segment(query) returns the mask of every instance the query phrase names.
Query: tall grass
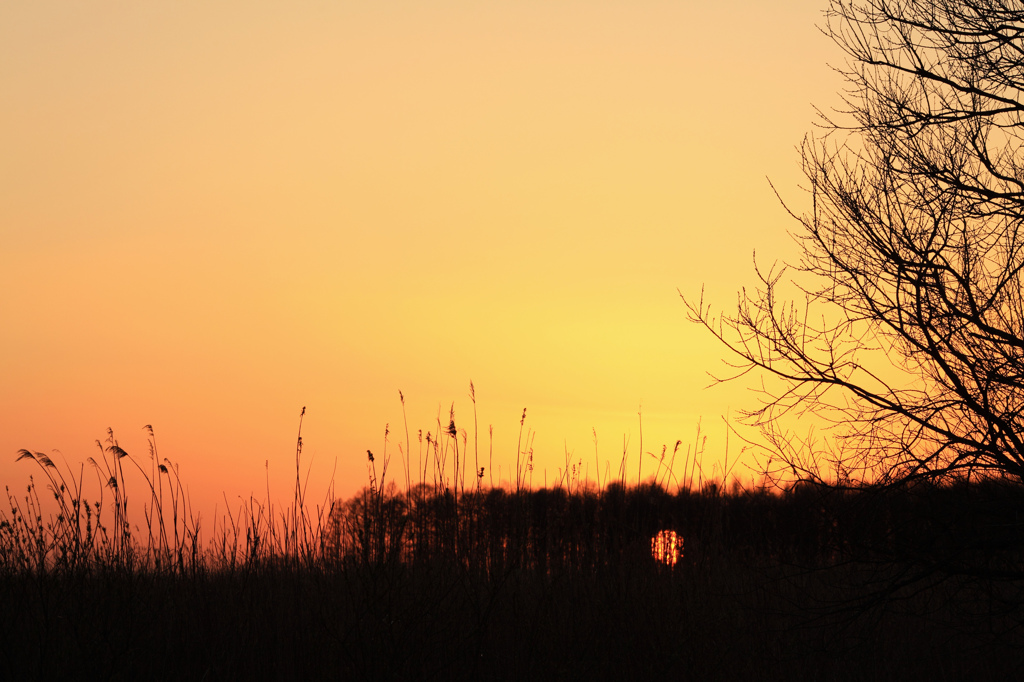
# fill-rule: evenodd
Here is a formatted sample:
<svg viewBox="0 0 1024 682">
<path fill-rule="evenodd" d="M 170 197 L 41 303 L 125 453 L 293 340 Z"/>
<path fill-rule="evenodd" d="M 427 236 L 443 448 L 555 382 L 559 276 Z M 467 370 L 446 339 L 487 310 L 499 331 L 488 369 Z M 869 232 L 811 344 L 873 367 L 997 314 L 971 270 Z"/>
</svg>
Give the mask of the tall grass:
<svg viewBox="0 0 1024 682">
<path fill-rule="evenodd" d="M 0 570 L 7 573 L 25 571 L 58 573 L 85 569 L 95 566 L 114 567 L 131 571 L 143 569 L 184 571 L 195 570 L 204 559 L 199 518 L 195 513 L 177 465 L 159 455 L 152 426 L 147 425 L 149 455 L 147 468 L 120 447 L 111 429 L 105 442 L 96 441 L 100 458 L 88 457 L 89 472 L 98 480 L 96 497 L 86 498 L 86 463 L 80 464 L 77 473 L 61 455 L 60 465 L 46 454 L 23 449 L 18 451 L 16 459 L 34 462 L 45 480 L 42 500 L 34 476 L 30 476 L 25 493 L 19 497 L 6 487 L 8 510 L 0 511 Z M 145 525 L 144 536 L 132 533 L 129 510 L 129 484 L 125 473 L 126 463 L 140 474 L 144 487 L 139 498 Z M 44 511 L 44 502 L 52 501 L 53 512 Z"/>
<path fill-rule="evenodd" d="M 438 413 L 436 434 L 419 432 L 419 453 L 414 483 L 408 426 L 405 422 L 405 449 L 401 447 L 403 490 L 392 475 L 389 426 L 385 428 L 380 457 L 367 449 L 367 486 L 348 499 L 335 498 L 333 478 L 318 503 L 307 500 L 311 464 L 303 468 L 302 408 L 296 437 L 294 487 L 290 506 L 276 509 L 268 486 L 264 497 L 239 498 L 233 505 L 224 494 L 225 513 L 214 521 L 207 538 L 176 464 L 160 456 L 153 427 L 146 425 L 148 457 L 141 461 L 121 448 L 112 430 L 98 446 L 99 455 L 74 469 L 61 455 L 59 462 L 44 453 L 20 450 L 16 460 L 35 464 L 36 471 L 20 496 L 7 488 L 7 509 L 0 510 L 0 573 L 63 573 L 108 568 L 159 573 L 189 573 L 282 565 L 308 568 L 341 567 L 356 562 L 364 565 L 451 562 L 476 571 L 522 570 L 591 572 L 630 556 L 639 561 L 649 552 L 650 538 L 660 530 L 674 530 L 685 538 L 687 555 L 694 561 L 725 553 L 822 563 L 869 553 L 875 557 L 908 552 L 914 537 L 940 542 L 926 526 L 941 517 L 947 546 L 955 523 L 935 500 L 942 494 L 955 501 L 960 526 L 976 514 L 983 486 L 965 487 L 973 493 L 955 497 L 953 487 L 880 493 L 868 487 L 861 493 L 807 485 L 771 492 L 765 486 L 742 488 L 735 481 L 728 492 L 729 452 L 707 467 L 707 436 L 698 422 L 694 443 L 647 453 L 655 467 L 647 482 L 625 483 L 628 449 L 624 446 L 617 479 L 590 478 L 566 448 L 564 465 L 548 487 L 531 486 L 533 447 L 524 409 L 517 441 L 515 481 L 511 488 L 485 486 L 474 434 L 474 475 L 467 486 L 468 433 L 458 430 L 453 406 L 444 425 Z M 971 531 L 975 539 L 1000 536 L 1005 544 L 1024 543 L 1024 523 L 1004 524 L 991 514 Z M 599 461 L 597 434 L 594 429 L 595 458 Z M 1000 490 L 1018 490 L 1002 481 Z"/>
<path fill-rule="evenodd" d="M 38 452 L 19 451 L 16 458 L 34 467 L 24 492 L 7 491 L 8 508 L 0 511 L 0 606 L 16 616 L 0 624 L 0 678 L 55 678 L 87 667 L 101 677 L 195 678 L 408 679 L 611 679 L 677 676 L 705 679 L 902 679 L 964 674 L 1001 678 L 1015 671 L 1022 640 L 1024 524 L 1014 519 L 1024 504 L 1024 490 L 1005 481 L 860 491 L 805 484 L 781 489 L 727 484 L 736 456 L 710 459 L 706 435 L 699 424 L 694 441 L 647 453 L 648 480 L 626 481 L 630 450 L 624 445 L 617 475 L 602 471 L 595 428 L 595 477 L 566 449 L 565 465 L 547 487 L 532 485 L 532 432 L 522 414 L 514 468 L 505 487 L 485 485 L 473 412 L 473 476 L 467 481 L 469 434 L 458 428 L 454 408 L 426 434 L 419 430 L 414 460 L 402 394 L 404 436 L 396 476 L 388 426 L 377 455 L 367 449 L 367 485 L 346 500 L 335 497 L 333 480 L 321 500 L 309 498 L 309 463 L 303 462 L 302 410 L 296 437 L 294 487 L 290 504 L 276 509 L 269 490 L 225 505 L 224 515 L 204 528 L 175 464 L 159 455 L 153 428 L 147 427 L 149 458 L 134 458 L 109 431 L 98 456 L 76 466 Z M 676 566 L 661 565 L 651 555 L 651 537 L 670 529 L 683 536 L 683 558 Z M 493 467 L 493 444 L 485 466 Z"/>
<path fill-rule="evenodd" d="M 409 428 L 401 391 L 405 447 L 399 446 L 404 490 L 399 488 L 391 466 L 390 427 L 386 425 L 380 456 L 367 449 L 367 485 L 349 500 L 335 498 L 333 477 L 322 500 L 312 505 L 307 498 L 311 464 L 303 464 L 303 407 L 299 415 L 294 457 L 295 474 L 291 503 L 281 510 L 275 507 L 268 482 L 265 494 L 231 501 L 224 493 L 224 510 L 205 533 L 176 464 L 160 456 L 154 430 L 147 424 L 148 457 L 138 459 L 123 449 L 110 429 L 104 442 L 97 441 L 99 454 L 74 470 L 62 456 L 59 463 L 44 453 L 20 450 L 16 459 L 34 463 L 44 479 L 38 487 L 32 474 L 23 495 L 7 490 L 8 510 L 0 510 L 0 570 L 7 574 L 27 571 L 62 573 L 109 567 L 160 573 L 191 573 L 286 563 L 305 567 L 341 565 L 350 561 L 419 563 L 443 559 L 495 571 L 507 566 L 593 568 L 621 555 L 627 546 L 645 547 L 645 539 L 636 533 L 656 532 L 658 524 L 675 523 L 672 514 L 640 502 L 645 497 L 662 499 L 668 487 L 683 496 L 717 495 L 719 488 L 702 476 L 706 439 L 698 425 L 696 442 L 687 446 L 680 476 L 675 471 L 678 440 L 671 455 L 639 452 L 639 460 L 650 456 L 657 465 L 649 483 L 642 486 L 640 466 L 635 487 L 626 485 L 627 442 L 624 447 L 617 480 L 602 479 L 595 431 L 596 484 L 585 472 L 582 458 L 574 460 L 566 447 L 564 465 L 549 485 L 533 487 L 535 433 L 522 412 L 516 446 L 514 480 L 508 488 L 493 486 L 493 425 L 486 467 L 481 465 L 475 388 L 471 382 L 469 396 L 473 404 L 473 472 L 468 485 L 469 433 L 457 427 L 454 403 L 443 421 L 439 409 L 434 432 L 418 432 L 419 450 L 414 477 Z M 615 509 L 632 509 L 633 519 L 615 517 Z M 722 469 L 721 483 L 726 482 L 730 470 Z"/>
</svg>

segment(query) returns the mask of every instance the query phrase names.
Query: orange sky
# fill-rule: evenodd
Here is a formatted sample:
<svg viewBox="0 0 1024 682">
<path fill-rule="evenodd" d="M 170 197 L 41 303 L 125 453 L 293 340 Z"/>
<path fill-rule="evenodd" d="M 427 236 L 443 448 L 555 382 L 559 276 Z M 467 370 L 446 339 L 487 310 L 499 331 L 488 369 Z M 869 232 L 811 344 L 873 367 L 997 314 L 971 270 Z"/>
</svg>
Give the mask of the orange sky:
<svg viewBox="0 0 1024 682">
<path fill-rule="evenodd" d="M 728 308 L 740 286 L 753 284 L 752 251 L 766 262 L 792 254 L 791 223 L 772 194 L 766 176 L 800 206 L 797 144 L 812 127 L 815 105 L 832 107 L 842 83 L 828 66 L 841 58 L 814 26 L 821 19 L 819 0 L 782 3 L 582 2 L 33 2 L 0 5 L 0 279 L 0 483 L 20 489 L 33 469 L 14 460 L 16 449 L 60 450 L 74 463 L 91 456 L 110 425 L 127 451 L 145 458 L 144 424 L 153 424 L 162 454 L 176 462 L 201 507 L 264 489 L 267 459 L 274 493 L 289 496 L 299 410 L 306 405 L 305 454 L 315 457 L 310 489 L 320 495 L 334 467 L 338 492 L 348 495 L 366 483 L 365 450 L 381 453 L 385 424 L 391 423 L 391 451 L 404 439 L 399 389 L 406 395 L 410 430 L 436 430 L 436 412 L 455 402 L 457 427 L 473 429 L 468 382 L 476 383 L 482 451 L 489 423 L 494 425 L 495 466 L 513 467 L 521 409 L 537 434 L 535 484 L 562 466 L 566 447 L 594 475 L 593 427 L 598 431 L 600 466 L 617 467 L 625 437 L 635 473 L 642 403 L 644 451 L 692 440 L 700 417 L 709 436 L 709 460 L 725 446 L 721 415 L 749 405 L 753 397 L 739 385 L 703 390 L 724 352 L 686 319 L 677 288 Z"/>
</svg>

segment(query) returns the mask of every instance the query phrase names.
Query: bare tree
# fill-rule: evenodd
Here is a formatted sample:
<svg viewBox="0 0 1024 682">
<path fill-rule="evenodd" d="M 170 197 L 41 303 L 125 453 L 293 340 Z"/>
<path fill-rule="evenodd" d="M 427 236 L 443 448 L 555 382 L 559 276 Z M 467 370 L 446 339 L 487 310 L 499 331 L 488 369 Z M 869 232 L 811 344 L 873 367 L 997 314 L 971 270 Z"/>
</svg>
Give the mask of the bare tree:
<svg viewBox="0 0 1024 682">
<path fill-rule="evenodd" d="M 736 372 L 719 380 L 760 372 L 764 401 L 746 417 L 765 429 L 786 469 L 800 478 L 825 478 L 822 461 L 828 460 L 837 479 L 891 482 L 925 478 L 996 476 L 1024 480 L 1024 298 L 1021 291 L 1024 245 L 1024 3 L 999 0 L 832 0 L 822 30 L 846 52 L 844 110 L 822 118 L 825 134 L 805 139 L 801 156 L 810 200 L 807 212 L 796 215 L 799 262 L 758 272 L 758 289 L 739 293 L 737 313 L 715 316 L 704 300 L 685 299 L 691 319 L 704 325 L 732 351 Z M 780 424 L 791 413 L 811 412 L 832 423 L 835 437 L 824 458 L 789 440 Z"/>
</svg>

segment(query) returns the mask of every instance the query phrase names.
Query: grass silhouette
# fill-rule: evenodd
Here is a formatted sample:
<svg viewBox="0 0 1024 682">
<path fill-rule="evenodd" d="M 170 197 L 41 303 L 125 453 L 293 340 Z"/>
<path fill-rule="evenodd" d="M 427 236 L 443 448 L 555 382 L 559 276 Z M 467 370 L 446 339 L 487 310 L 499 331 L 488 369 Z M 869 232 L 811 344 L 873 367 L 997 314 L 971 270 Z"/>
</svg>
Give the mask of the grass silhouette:
<svg viewBox="0 0 1024 682">
<path fill-rule="evenodd" d="M 66 676 L 117 679 L 583 679 L 1009 679 L 1020 670 L 1024 530 L 1015 517 L 1024 502 L 1022 487 L 1002 480 L 900 489 L 841 490 L 806 484 L 785 489 L 743 488 L 705 474 L 706 435 L 687 448 L 678 477 L 674 470 L 681 443 L 652 457 L 658 468 L 647 482 L 627 483 L 625 448 L 616 478 L 588 482 L 570 459 L 550 487 L 531 484 L 532 439 L 522 416 L 514 483 L 506 487 L 483 486 L 474 413 L 473 474 L 467 484 L 468 434 L 456 427 L 454 410 L 424 437 L 420 431 L 415 477 L 407 422 L 400 470 L 404 489 L 392 477 L 386 434 L 380 457 L 367 450 L 368 484 L 349 499 L 335 499 L 332 485 L 320 505 L 307 503 L 308 477 L 302 478 L 302 412 L 296 440 L 294 499 L 284 511 L 252 495 L 205 535 L 174 463 L 160 458 L 150 426 L 148 463 L 125 452 L 110 431 L 98 455 L 75 469 L 44 454 L 21 450 L 17 459 L 37 465 L 22 495 L 7 491 L 8 508 L 0 513 L 0 640 L 0 676 L 6 679 L 53 679 Z M 652 558 L 652 539 L 670 530 L 685 539 L 685 551 L 674 566 Z M 85 495 L 88 474 L 99 484 L 97 498 Z M 129 517 L 144 522 L 134 534 Z"/>
</svg>

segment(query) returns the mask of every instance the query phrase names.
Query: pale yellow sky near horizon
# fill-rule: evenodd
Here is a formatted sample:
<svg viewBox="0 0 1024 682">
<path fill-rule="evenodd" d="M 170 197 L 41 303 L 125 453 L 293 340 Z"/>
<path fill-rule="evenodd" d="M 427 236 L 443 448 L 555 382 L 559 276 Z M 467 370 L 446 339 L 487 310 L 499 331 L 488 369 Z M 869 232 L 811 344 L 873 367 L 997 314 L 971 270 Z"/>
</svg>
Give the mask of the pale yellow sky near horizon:
<svg viewBox="0 0 1024 682">
<path fill-rule="evenodd" d="M 310 489 L 322 492 L 333 471 L 340 495 L 366 484 L 366 449 L 381 453 L 386 423 L 394 459 L 405 439 L 398 390 L 405 394 L 414 453 L 417 430 L 436 432 L 436 415 L 455 403 L 457 425 L 473 434 L 469 381 L 477 387 L 481 452 L 487 452 L 487 425 L 494 425 L 494 466 L 508 479 L 523 407 L 536 434 L 534 484 L 554 479 L 568 449 L 592 478 L 598 465 L 616 470 L 625 439 L 635 473 L 642 403 L 644 451 L 691 442 L 701 418 L 711 461 L 724 449 L 723 415 L 750 406 L 756 397 L 739 384 L 703 390 L 725 351 L 687 319 L 676 289 L 728 310 L 741 286 L 753 284 L 752 253 L 767 262 L 793 255 L 792 227 L 767 178 L 798 208 L 802 202 L 797 146 L 815 122 L 814 107 L 834 107 L 843 82 L 828 66 L 842 57 L 814 25 L 821 22 L 821 2 L 733 3 L 631 2 L 14 2 L 0 8 L 0 279 L 0 482 L 17 490 L 33 471 L 15 450 L 61 450 L 77 469 L 111 426 L 128 452 L 146 458 L 144 424 L 154 425 L 161 455 L 175 461 L 203 509 L 264 489 L 267 460 L 274 492 L 289 498 L 299 411 L 305 405 L 305 457 L 315 456 Z"/>
</svg>

